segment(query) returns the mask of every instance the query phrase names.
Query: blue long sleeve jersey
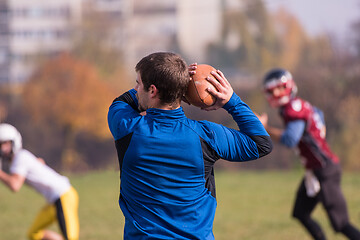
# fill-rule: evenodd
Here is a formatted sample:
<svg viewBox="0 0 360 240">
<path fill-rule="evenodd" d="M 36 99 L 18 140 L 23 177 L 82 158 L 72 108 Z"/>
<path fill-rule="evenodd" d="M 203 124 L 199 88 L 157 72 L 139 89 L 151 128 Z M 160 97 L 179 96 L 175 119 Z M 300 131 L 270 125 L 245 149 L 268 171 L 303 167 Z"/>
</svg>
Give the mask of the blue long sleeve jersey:
<svg viewBox="0 0 360 240">
<path fill-rule="evenodd" d="M 114 100 L 108 112 L 108 124 L 115 141 L 120 167 L 120 191 L 119 204 L 125 218 L 124 239 L 214 239 L 212 230 L 216 207 L 215 184 L 213 167 L 215 162 L 220 159 L 238 162 L 256 159 L 271 152 L 272 143 L 262 124 L 249 108 L 235 93 L 224 107 L 236 122 L 240 130 L 234 130 L 213 122 L 191 120 L 185 116 L 182 107 L 174 110 L 148 109 L 145 116 L 140 115 L 137 106 L 136 91 L 132 89 Z"/>
</svg>

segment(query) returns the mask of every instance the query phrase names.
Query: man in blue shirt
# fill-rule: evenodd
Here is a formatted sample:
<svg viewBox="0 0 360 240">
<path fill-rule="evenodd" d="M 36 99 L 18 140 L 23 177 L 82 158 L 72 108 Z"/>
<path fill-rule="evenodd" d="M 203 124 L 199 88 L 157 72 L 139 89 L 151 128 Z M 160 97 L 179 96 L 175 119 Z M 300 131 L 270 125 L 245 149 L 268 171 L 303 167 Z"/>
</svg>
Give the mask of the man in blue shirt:
<svg viewBox="0 0 360 240">
<path fill-rule="evenodd" d="M 125 217 L 124 239 L 215 239 L 212 230 L 216 207 L 214 169 L 214 163 L 219 159 L 238 162 L 257 159 L 271 152 L 272 144 L 269 136 L 261 123 L 248 106 L 237 96 L 221 71 L 212 72 L 213 78 L 207 78 L 218 90 L 208 90 L 217 99 L 215 104 L 204 110 L 215 110 L 223 107 L 235 120 L 240 130 L 231 129 L 213 122 L 191 120 L 186 117 L 180 104 L 185 93 L 190 79 L 190 74 L 196 73 L 196 64 L 189 67 L 181 57 L 174 53 L 158 52 L 144 57 L 136 66 L 137 78 L 135 87 L 114 100 L 108 112 L 108 124 L 114 138 L 119 160 L 121 179 L 119 205 Z"/>
</svg>

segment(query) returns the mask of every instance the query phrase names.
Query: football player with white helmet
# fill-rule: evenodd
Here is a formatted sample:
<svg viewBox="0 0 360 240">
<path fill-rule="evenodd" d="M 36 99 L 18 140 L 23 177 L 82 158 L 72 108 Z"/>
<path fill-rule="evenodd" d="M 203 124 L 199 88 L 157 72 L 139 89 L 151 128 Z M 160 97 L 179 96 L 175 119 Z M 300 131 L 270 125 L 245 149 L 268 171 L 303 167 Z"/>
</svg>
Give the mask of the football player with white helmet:
<svg viewBox="0 0 360 240">
<path fill-rule="evenodd" d="M 0 158 L 9 164 L 9 173 L 0 169 L 0 180 L 8 187 L 15 192 L 19 191 L 24 182 L 44 196 L 48 203 L 40 211 L 28 231 L 28 239 L 42 239 L 59 240 L 66 239 L 77 240 L 79 236 L 78 205 L 78 195 L 76 191 L 71 185 L 68 178 L 59 174 L 45 164 L 43 160 L 36 157 L 30 152 L 22 147 L 22 138 L 20 133 L 14 126 L 4 123 L 0 123 Z M 57 220 L 63 235 L 50 230 L 44 229 L 49 225 Z"/>
</svg>

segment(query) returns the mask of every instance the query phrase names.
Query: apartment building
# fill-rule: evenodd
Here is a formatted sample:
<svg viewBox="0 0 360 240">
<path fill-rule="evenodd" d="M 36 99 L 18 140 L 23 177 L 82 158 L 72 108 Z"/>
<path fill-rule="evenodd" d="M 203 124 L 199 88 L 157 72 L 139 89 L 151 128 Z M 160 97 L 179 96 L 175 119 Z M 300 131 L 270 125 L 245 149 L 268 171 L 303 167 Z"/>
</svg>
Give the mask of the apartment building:
<svg viewBox="0 0 360 240">
<path fill-rule="evenodd" d="M 20 83 L 24 81 L 29 77 L 33 70 L 34 65 L 41 56 L 55 54 L 70 47 L 70 37 L 71 29 L 81 20 L 81 0 L 2 0 L 0 3 L 0 83 Z"/>
<path fill-rule="evenodd" d="M 129 66 L 133 66 L 140 58 L 149 53 L 157 51 L 175 51 L 181 53 L 188 61 L 204 61 L 206 49 L 209 44 L 218 41 L 220 35 L 221 23 L 222 19 L 221 12 L 221 2 L 224 0 L 198 0 L 194 1 L 190 0 L 153 0 L 149 1 L 139 0 L 87 0 L 97 3 L 97 9 L 108 13 L 114 15 L 114 13 L 121 17 L 118 26 L 114 31 L 118 37 L 114 41 L 114 46 L 121 49 Z"/>
<path fill-rule="evenodd" d="M 90 5 L 95 10 L 109 15 L 113 21 L 110 38 L 107 42 L 115 49 L 122 52 L 130 68 L 143 56 L 156 51 L 173 51 L 181 53 L 188 61 L 195 61 L 199 62 L 206 61 L 205 54 L 207 45 L 219 39 L 221 26 L 221 0 L 153 0 L 149 1 L 139 0 L 12 0 L 0 0 L 0 83 L 20 83 L 26 81 L 32 72 L 39 57 L 55 54 L 71 47 L 71 32 L 74 26 L 81 23 L 83 11 Z"/>
</svg>

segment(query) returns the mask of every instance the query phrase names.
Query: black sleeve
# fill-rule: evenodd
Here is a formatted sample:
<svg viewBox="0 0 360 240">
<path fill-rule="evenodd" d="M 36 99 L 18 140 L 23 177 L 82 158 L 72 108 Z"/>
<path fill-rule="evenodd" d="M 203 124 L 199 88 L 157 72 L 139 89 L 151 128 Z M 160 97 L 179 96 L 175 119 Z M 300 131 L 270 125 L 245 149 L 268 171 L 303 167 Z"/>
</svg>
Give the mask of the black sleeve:
<svg viewBox="0 0 360 240">
<path fill-rule="evenodd" d="M 132 97 L 130 93 L 129 92 L 125 92 L 125 93 L 118 97 L 113 100 L 113 102 L 120 101 L 124 102 L 128 104 L 135 110 L 139 112 L 140 112 L 135 101 Z"/>
<path fill-rule="evenodd" d="M 259 155 L 259 157 L 262 157 L 268 154 L 272 151 L 273 147 L 272 141 L 270 137 L 271 136 L 250 136 L 250 137 L 256 144 L 258 149 Z"/>
<path fill-rule="evenodd" d="M 204 162 L 205 178 L 206 182 L 205 183 L 205 187 L 210 191 L 212 196 L 216 199 L 216 190 L 214 172 L 214 165 L 216 161 L 220 159 L 220 156 L 215 152 L 217 151 L 213 150 L 201 137 L 201 142 L 203 157 Z"/>
</svg>

